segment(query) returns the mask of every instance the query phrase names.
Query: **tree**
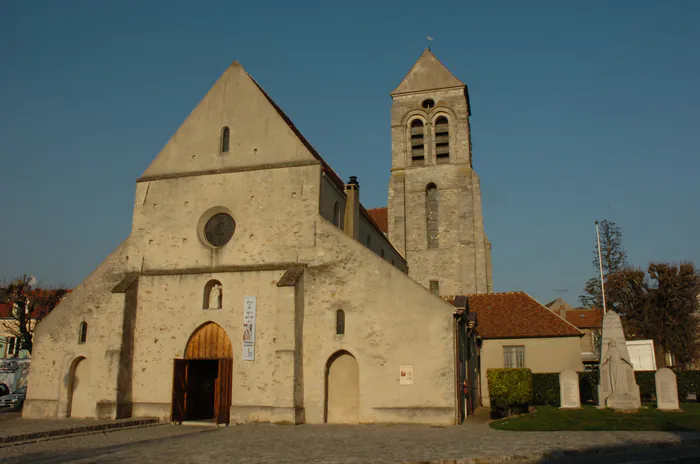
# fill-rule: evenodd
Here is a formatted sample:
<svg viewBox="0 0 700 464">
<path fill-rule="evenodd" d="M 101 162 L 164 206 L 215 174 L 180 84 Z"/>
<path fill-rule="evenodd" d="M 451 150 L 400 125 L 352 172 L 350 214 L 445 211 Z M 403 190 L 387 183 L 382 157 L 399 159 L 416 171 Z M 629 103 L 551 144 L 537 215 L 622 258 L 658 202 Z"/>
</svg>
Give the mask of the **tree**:
<svg viewBox="0 0 700 464">
<path fill-rule="evenodd" d="M 626 252 L 622 246 L 622 234 L 620 228 L 612 221 L 604 220 L 599 223 L 600 239 L 600 247 L 602 262 L 603 276 L 604 282 L 611 275 L 627 267 L 627 257 Z M 584 307 L 590 307 L 603 308 L 603 303 L 599 270 L 600 263 L 599 259 L 597 239 L 593 251 L 593 258 L 592 262 L 596 270 L 596 276 L 588 280 L 584 289 L 584 295 L 580 295 L 580 301 Z M 606 283 L 606 304 L 614 306 L 615 302 L 609 299 L 610 293 L 607 288 Z"/>
<path fill-rule="evenodd" d="M 32 289 L 27 283 L 26 275 L 12 282 L 0 290 L 0 302 L 11 305 L 11 317 L 3 322 L 5 329 L 14 337 L 18 338 L 19 349 L 25 349 L 31 352 L 33 347 L 33 334 L 35 325 L 63 299 L 67 293 L 67 289 Z"/>
<path fill-rule="evenodd" d="M 631 339 L 653 339 L 657 350 L 657 362 L 661 365 L 665 365 L 665 354 L 670 351 L 675 357 L 678 365 L 687 365 L 700 357 L 700 314 L 697 297 L 700 292 L 700 275 L 693 263 L 683 263 L 679 265 L 664 263 L 650 263 L 646 273 L 642 269 L 624 268 L 608 276 L 606 282 L 606 298 L 610 298 L 609 308 L 620 314 L 627 337 Z"/>
</svg>

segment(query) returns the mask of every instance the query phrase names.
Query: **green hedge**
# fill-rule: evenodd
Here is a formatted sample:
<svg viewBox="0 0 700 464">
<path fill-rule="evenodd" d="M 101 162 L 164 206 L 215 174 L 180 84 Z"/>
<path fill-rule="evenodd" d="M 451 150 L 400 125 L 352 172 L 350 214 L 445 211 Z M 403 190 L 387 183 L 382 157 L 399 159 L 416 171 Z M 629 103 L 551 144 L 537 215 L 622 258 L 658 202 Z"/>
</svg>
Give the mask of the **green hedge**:
<svg viewBox="0 0 700 464">
<path fill-rule="evenodd" d="M 560 405 L 560 395 L 559 374 L 551 373 L 539 373 L 535 374 L 532 374 L 533 388 L 532 405 L 549 405 L 559 407 Z"/>
<path fill-rule="evenodd" d="M 560 406 L 559 373 L 532 373 L 533 391 L 531 405 L 543 405 Z M 680 401 L 685 401 L 689 393 L 696 393 L 700 403 L 700 370 L 674 370 L 677 376 L 679 397 Z M 597 387 L 600 374 L 596 371 L 579 372 L 579 382 L 581 404 L 598 404 Z M 655 371 L 635 371 L 635 377 L 640 389 L 640 394 L 642 402 L 655 402 Z"/>
<path fill-rule="evenodd" d="M 492 411 L 502 414 L 509 414 L 527 412 L 528 408 L 533 396 L 533 377 L 532 373 L 529 369 L 519 368 L 505 368 L 501 369 L 487 369 L 487 377 L 490 400 Z"/>
</svg>

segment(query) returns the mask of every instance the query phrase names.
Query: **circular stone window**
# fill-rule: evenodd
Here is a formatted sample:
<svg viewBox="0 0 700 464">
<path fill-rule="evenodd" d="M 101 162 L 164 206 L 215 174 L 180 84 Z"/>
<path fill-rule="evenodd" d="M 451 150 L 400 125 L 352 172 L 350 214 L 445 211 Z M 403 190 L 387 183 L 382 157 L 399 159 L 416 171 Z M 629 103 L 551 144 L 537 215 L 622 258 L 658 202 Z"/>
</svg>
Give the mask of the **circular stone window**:
<svg viewBox="0 0 700 464">
<path fill-rule="evenodd" d="M 235 221 L 229 214 L 223 213 L 218 213 L 211 217 L 207 222 L 204 228 L 204 234 L 207 242 L 215 247 L 220 247 L 229 242 L 233 235 L 235 230 Z"/>
<path fill-rule="evenodd" d="M 432 108 L 436 105 L 435 104 L 434 100 L 430 99 L 427 99 L 423 101 L 421 105 L 423 108 L 428 109 Z"/>
</svg>

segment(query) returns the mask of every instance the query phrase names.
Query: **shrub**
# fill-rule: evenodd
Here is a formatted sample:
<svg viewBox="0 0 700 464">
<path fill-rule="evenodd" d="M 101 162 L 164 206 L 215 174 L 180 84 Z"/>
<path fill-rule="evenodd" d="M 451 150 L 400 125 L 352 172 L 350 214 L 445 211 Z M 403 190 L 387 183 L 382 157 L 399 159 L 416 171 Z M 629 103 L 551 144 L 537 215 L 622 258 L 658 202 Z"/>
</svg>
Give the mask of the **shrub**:
<svg viewBox="0 0 700 464">
<path fill-rule="evenodd" d="M 688 395 L 694 393 L 696 394 L 696 401 L 700 403 L 700 370 L 674 370 L 677 377 L 679 402 L 686 401 Z"/>
<path fill-rule="evenodd" d="M 643 402 L 652 402 L 655 397 L 655 371 L 635 371 L 635 378 L 637 383 L 639 387 L 641 400 Z"/>
<path fill-rule="evenodd" d="M 560 394 L 559 373 L 532 373 L 533 387 L 532 405 L 549 405 L 559 407 L 560 405 Z"/>
<path fill-rule="evenodd" d="M 505 368 L 501 369 L 487 369 L 487 377 L 490 400 L 492 410 L 500 414 L 511 414 L 515 413 L 526 412 L 533 395 L 533 378 L 532 373 L 529 369 L 521 368 Z"/>
<path fill-rule="evenodd" d="M 581 404 L 598 404 L 598 395 L 597 391 L 599 379 L 599 372 L 597 368 L 592 371 L 585 371 L 579 374 L 579 381 Z"/>
</svg>

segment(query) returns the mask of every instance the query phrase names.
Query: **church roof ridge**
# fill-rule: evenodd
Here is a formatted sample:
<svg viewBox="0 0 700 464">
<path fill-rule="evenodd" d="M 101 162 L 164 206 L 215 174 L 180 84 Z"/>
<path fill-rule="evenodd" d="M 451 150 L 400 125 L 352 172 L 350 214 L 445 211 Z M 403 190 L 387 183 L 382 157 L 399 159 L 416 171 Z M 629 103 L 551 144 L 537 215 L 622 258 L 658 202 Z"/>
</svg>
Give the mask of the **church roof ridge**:
<svg viewBox="0 0 700 464">
<path fill-rule="evenodd" d="M 292 121 L 254 78 L 250 74 L 246 72 L 248 76 L 279 115 L 307 149 L 321 164 L 323 172 L 337 185 L 342 192 L 345 188 L 345 183 L 342 179 L 323 158 L 303 135 Z M 360 214 L 365 218 L 372 228 L 382 236 L 386 234 L 360 201 Z M 387 238 L 386 242 L 396 254 L 405 260 L 402 255 Z M 242 67 L 237 61 L 233 62 L 237 64 Z"/>
</svg>

